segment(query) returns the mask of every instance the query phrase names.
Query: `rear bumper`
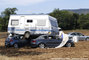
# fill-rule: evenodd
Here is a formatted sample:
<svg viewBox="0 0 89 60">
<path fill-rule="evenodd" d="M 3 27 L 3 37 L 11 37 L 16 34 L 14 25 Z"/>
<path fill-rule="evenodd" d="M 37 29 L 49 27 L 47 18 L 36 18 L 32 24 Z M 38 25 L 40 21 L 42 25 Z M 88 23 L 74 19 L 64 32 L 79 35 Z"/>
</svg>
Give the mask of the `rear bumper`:
<svg viewBox="0 0 89 60">
<path fill-rule="evenodd" d="M 31 47 L 34 48 L 38 47 L 38 45 L 36 44 L 31 44 Z"/>
</svg>

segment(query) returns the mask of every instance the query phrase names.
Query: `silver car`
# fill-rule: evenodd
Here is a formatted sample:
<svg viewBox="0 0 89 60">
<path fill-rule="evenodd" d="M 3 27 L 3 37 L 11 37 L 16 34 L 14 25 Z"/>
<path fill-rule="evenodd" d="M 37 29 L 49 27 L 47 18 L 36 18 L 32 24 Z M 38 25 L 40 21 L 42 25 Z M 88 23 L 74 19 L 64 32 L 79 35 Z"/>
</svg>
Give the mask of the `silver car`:
<svg viewBox="0 0 89 60">
<path fill-rule="evenodd" d="M 77 32 L 70 32 L 69 34 L 68 32 L 69 39 L 71 39 L 75 36 L 79 37 L 78 38 L 78 40 L 89 40 L 89 36 L 86 36 L 81 33 Z"/>
</svg>

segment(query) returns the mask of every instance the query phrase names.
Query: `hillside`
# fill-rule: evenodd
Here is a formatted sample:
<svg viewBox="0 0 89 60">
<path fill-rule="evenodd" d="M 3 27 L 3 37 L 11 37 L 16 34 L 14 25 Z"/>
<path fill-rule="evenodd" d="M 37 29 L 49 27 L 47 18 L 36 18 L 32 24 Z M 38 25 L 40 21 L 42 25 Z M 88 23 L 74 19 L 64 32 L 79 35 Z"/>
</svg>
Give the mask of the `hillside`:
<svg viewBox="0 0 89 60">
<path fill-rule="evenodd" d="M 63 9 L 69 11 L 80 14 L 85 14 L 89 13 L 89 9 Z"/>
</svg>

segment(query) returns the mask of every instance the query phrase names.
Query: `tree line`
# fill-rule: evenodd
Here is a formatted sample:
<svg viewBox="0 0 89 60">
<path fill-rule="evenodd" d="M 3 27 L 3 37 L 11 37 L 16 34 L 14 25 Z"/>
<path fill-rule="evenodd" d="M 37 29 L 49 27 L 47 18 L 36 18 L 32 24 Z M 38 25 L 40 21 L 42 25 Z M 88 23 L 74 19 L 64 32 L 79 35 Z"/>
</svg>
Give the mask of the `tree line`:
<svg viewBox="0 0 89 60">
<path fill-rule="evenodd" d="M 55 9 L 50 13 L 48 14 L 56 18 L 58 22 L 58 26 L 62 28 L 63 30 L 67 30 L 80 29 L 89 29 L 89 14 L 85 14 L 87 15 L 83 14 L 79 15 L 79 14 L 68 11 L 56 9 Z M 10 14 L 11 15 L 12 14 L 16 14 L 16 11 L 19 9 L 15 8 L 6 8 L 2 13 L 1 11 L 0 20 L 0 31 L 7 31 L 8 23 Z"/>
<path fill-rule="evenodd" d="M 56 18 L 57 18 L 58 22 L 58 26 L 65 30 L 69 30 L 78 29 L 89 29 L 89 13 L 87 14 L 82 14 L 72 13 L 74 12 L 64 10 L 54 9 L 54 11 L 48 14 L 50 15 Z"/>
</svg>

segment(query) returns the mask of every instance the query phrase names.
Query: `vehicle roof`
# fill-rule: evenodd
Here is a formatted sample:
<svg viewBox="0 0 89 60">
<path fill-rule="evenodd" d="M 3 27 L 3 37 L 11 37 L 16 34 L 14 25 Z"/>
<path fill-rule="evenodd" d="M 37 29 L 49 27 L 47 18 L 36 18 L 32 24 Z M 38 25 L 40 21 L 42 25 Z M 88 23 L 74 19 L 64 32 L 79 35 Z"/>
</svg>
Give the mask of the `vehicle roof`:
<svg viewBox="0 0 89 60">
<path fill-rule="evenodd" d="M 68 34 L 76 33 L 80 33 L 81 32 L 69 32 Z M 83 33 L 81 33 L 81 34 L 82 34 Z"/>
<path fill-rule="evenodd" d="M 79 32 L 68 32 L 71 33 L 81 33 Z"/>
<path fill-rule="evenodd" d="M 9 16 L 12 16 L 10 17 L 16 16 L 14 17 L 19 16 L 43 16 L 44 18 L 44 16 L 49 18 L 50 20 L 51 18 L 56 21 L 56 17 L 55 19 L 54 17 L 47 14 L 13 14 Z"/>
<path fill-rule="evenodd" d="M 42 36 L 56 36 L 54 35 L 39 35 Z"/>
<path fill-rule="evenodd" d="M 46 14 L 13 14 L 9 16 L 26 16 L 31 15 L 29 16 L 40 15 L 38 16 L 42 15 L 40 16 L 44 15 L 42 16 L 46 15 L 44 16 L 50 16 Z"/>
</svg>

